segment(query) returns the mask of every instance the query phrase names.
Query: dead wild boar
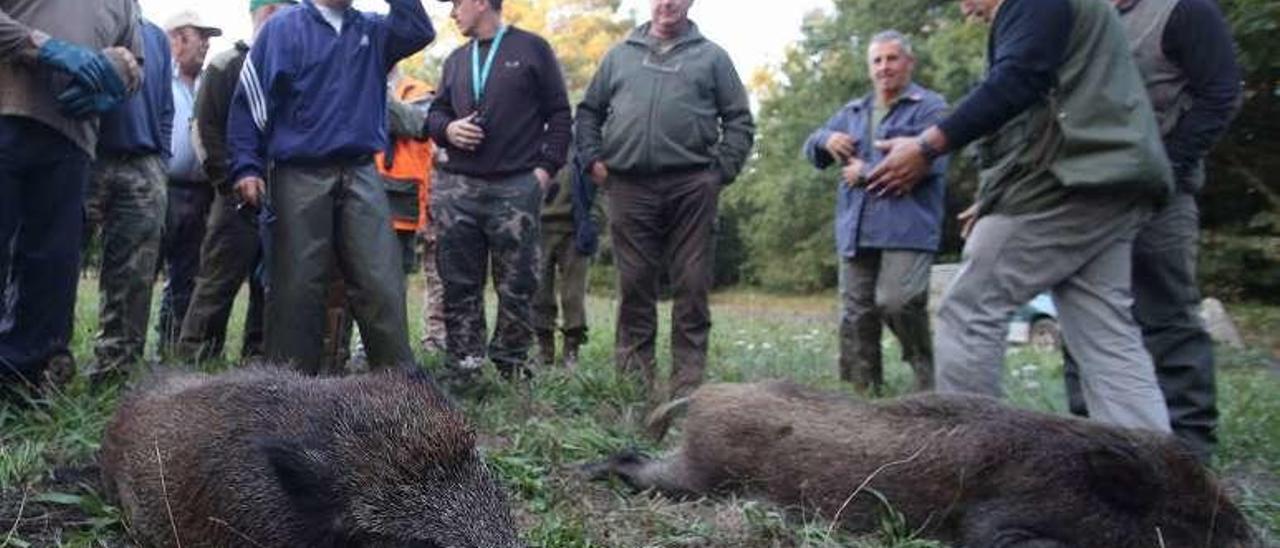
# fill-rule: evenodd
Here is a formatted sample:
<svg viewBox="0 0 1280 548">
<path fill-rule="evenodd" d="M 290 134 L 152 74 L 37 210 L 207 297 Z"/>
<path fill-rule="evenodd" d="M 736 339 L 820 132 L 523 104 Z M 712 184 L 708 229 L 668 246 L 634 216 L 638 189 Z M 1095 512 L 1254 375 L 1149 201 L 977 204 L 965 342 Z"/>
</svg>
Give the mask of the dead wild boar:
<svg viewBox="0 0 1280 548">
<path fill-rule="evenodd" d="M 923 536 L 967 548 L 1112 548 L 1145 547 L 1244 548 L 1258 545 L 1249 526 L 1214 478 L 1172 437 L 1006 407 L 993 399 L 960 395 L 922 394 L 891 401 L 868 403 L 783 382 L 706 385 L 689 398 L 682 446 L 664 458 L 652 460 L 629 451 L 585 468 L 595 480 L 615 475 L 638 489 L 654 488 L 677 496 L 739 491 L 761 495 L 786 506 L 815 510 L 853 532 L 875 529 L 886 502 Z"/>
<path fill-rule="evenodd" d="M 106 489 L 121 505 L 132 537 L 148 546 L 504 548 L 521 546 L 505 496 L 478 455 L 473 430 L 425 374 L 394 371 L 355 377 L 318 379 L 279 369 L 257 368 L 219 375 L 177 374 L 158 377 L 126 397 L 107 428 L 101 456 Z"/>
</svg>

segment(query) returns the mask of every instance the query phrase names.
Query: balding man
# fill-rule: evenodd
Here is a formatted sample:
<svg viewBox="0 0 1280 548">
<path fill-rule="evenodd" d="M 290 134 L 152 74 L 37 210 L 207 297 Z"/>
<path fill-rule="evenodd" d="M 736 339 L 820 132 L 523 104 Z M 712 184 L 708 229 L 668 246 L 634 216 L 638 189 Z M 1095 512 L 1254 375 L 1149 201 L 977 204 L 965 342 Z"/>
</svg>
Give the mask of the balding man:
<svg viewBox="0 0 1280 548">
<path fill-rule="evenodd" d="M 753 143 L 755 129 L 746 90 L 726 51 L 702 35 L 688 14 L 693 0 L 651 0 L 651 21 L 639 27 L 607 53 L 579 105 L 576 122 L 579 156 L 591 171 L 594 182 L 607 188 L 610 225 L 619 275 L 619 311 L 615 351 L 616 367 L 623 372 L 640 375 L 646 393 L 655 402 L 687 395 L 703 381 L 711 322 L 708 298 L 712 284 L 713 242 L 720 190 L 735 179 L 746 162 Z M 654 354 L 660 276 L 668 271 L 675 294 L 672 317 L 672 369 L 669 393 L 665 397 L 654 390 L 656 363 Z"/>
</svg>

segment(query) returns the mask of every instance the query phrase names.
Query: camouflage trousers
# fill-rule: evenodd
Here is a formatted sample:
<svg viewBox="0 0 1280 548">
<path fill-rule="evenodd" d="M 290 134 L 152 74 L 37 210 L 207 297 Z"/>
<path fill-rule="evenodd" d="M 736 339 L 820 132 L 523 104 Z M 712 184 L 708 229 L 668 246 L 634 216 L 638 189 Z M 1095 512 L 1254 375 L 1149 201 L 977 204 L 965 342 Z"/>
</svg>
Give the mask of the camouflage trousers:
<svg viewBox="0 0 1280 548">
<path fill-rule="evenodd" d="M 562 330 L 567 337 L 584 338 L 587 329 L 585 303 L 589 257 L 583 255 L 574 247 L 574 236 L 571 225 L 567 230 L 548 230 L 543 226 L 541 277 L 534 303 L 535 330 L 541 334 L 548 334 L 556 329 L 557 314 L 562 314 Z M 557 307 L 557 293 L 559 297 L 559 311 Z"/>
<path fill-rule="evenodd" d="M 839 364 L 841 380 L 853 383 L 858 390 L 878 394 L 884 382 L 881 349 L 882 325 L 887 324 L 900 343 L 903 360 L 915 371 L 915 390 L 930 390 L 934 379 L 932 349 L 927 308 L 929 275 L 934 253 L 910 250 L 884 250 L 859 248 L 856 257 L 842 259 L 840 278 L 841 307 Z"/>
<path fill-rule="evenodd" d="M 86 217 L 90 223 L 100 228 L 102 236 L 102 259 L 99 281 L 99 327 L 94 346 L 99 374 L 121 369 L 143 358 L 153 288 L 167 204 L 165 163 L 160 155 L 101 157 L 93 167 L 89 197 L 86 203 Z"/>
<path fill-rule="evenodd" d="M 424 280 L 422 309 L 424 330 L 421 342 L 423 349 L 428 352 L 444 350 L 447 346 L 443 283 L 440 277 L 437 258 L 438 250 L 438 239 L 435 225 L 428 223 L 422 238 L 422 247 L 421 266 Z"/>
<path fill-rule="evenodd" d="M 448 356 L 451 367 L 467 370 L 479 368 L 485 355 L 484 285 L 492 261 L 492 276 L 498 299 L 496 327 L 488 347 L 488 358 L 502 371 L 508 373 L 525 368 L 528 351 L 532 343 L 532 299 L 538 284 L 541 189 L 531 172 L 501 179 L 486 180 L 438 171 L 433 181 L 432 216 L 437 225 L 439 241 L 437 262 L 444 290 Z"/>
</svg>

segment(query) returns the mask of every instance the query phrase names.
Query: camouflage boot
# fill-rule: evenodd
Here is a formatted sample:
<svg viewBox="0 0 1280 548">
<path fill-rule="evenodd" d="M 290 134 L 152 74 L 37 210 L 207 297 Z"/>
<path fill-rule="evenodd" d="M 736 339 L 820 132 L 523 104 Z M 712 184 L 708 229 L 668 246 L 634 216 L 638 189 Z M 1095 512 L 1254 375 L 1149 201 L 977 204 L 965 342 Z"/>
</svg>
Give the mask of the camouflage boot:
<svg viewBox="0 0 1280 548">
<path fill-rule="evenodd" d="M 539 364 L 543 366 L 552 366 L 555 362 L 555 335 L 554 331 L 538 331 L 537 335 L 539 355 Z"/>
</svg>

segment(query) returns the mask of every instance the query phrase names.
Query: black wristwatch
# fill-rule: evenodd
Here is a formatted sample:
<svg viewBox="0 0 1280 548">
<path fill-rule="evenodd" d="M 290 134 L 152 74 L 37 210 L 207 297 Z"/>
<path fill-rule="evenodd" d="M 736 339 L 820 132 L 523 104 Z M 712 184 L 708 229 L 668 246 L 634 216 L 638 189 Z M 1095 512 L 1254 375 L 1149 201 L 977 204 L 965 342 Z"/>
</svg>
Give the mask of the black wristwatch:
<svg viewBox="0 0 1280 548">
<path fill-rule="evenodd" d="M 917 138 L 917 142 L 927 162 L 933 163 L 942 153 L 927 140 L 924 134 L 922 134 Z"/>
</svg>

